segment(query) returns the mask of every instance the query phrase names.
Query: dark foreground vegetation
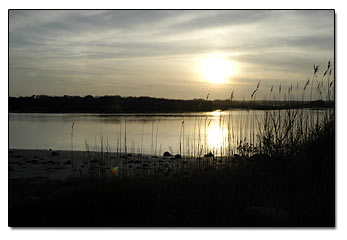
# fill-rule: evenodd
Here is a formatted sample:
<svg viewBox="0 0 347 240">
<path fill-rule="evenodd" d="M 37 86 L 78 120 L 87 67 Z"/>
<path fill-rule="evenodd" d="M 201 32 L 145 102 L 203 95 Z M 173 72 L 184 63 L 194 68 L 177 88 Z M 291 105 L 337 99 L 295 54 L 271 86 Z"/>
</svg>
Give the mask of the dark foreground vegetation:
<svg viewBox="0 0 347 240">
<path fill-rule="evenodd" d="M 66 181 L 58 181 L 38 178 L 9 181 L 9 225 L 13 227 L 28 226 L 104 226 L 120 227 L 124 226 L 143 227 L 147 226 L 158 227 L 233 227 L 289 226 L 294 227 L 335 227 L 335 132 L 334 121 L 328 121 L 309 136 L 309 140 L 288 153 L 273 154 L 270 158 L 264 154 L 257 154 L 252 157 L 234 156 L 242 159 L 245 164 L 232 168 L 206 168 L 189 175 L 138 177 L 111 177 L 73 178 Z"/>
<path fill-rule="evenodd" d="M 132 97 L 110 96 L 94 97 L 89 95 L 85 97 L 75 96 L 64 96 L 62 97 L 39 95 L 28 97 L 9 97 L 9 112 L 38 113 L 144 113 L 167 112 L 192 112 L 221 110 L 234 109 L 277 109 L 300 108 L 324 108 L 331 107 L 335 104 L 331 101 L 324 101 L 322 100 L 312 101 L 232 101 L 232 99 L 226 100 L 206 100 L 202 99 L 184 100 L 180 100 L 146 97 Z"/>
</svg>

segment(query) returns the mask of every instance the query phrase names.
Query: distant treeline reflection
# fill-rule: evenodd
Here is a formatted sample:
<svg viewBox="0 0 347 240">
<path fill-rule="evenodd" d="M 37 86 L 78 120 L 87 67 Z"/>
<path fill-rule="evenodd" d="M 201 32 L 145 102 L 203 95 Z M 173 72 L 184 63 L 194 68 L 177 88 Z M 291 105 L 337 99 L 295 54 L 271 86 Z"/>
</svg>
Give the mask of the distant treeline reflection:
<svg viewBox="0 0 347 240">
<path fill-rule="evenodd" d="M 9 112 L 23 112 L 31 113 L 35 112 L 44 113 L 133 113 L 176 112 L 192 112 L 221 110 L 234 109 L 260 109 L 258 110 L 275 109 L 302 108 L 327 108 L 334 107 L 334 101 L 269 101 L 259 100 L 253 101 L 219 100 L 209 100 L 201 99 L 183 100 L 159 98 L 147 97 L 122 97 L 118 95 L 114 96 L 106 96 L 94 97 L 90 95 L 84 97 L 76 96 L 56 96 L 34 95 L 30 97 L 9 97 Z"/>
</svg>

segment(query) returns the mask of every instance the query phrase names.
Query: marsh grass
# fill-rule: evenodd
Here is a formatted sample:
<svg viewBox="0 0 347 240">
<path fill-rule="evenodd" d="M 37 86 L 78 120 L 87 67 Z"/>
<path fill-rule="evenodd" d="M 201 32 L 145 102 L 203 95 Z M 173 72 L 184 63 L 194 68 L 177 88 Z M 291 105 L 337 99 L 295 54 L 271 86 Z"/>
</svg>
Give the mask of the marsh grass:
<svg viewBox="0 0 347 240">
<path fill-rule="evenodd" d="M 98 169 L 97 175 L 102 177 L 109 176 L 115 165 L 121 174 L 117 174 L 117 176 L 137 175 L 142 172 L 157 174 L 173 175 L 181 172 L 187 172 L 188 167 L 192 173 L 197 169 L 210 167 L 217 168 L 224 168 L 241 164 L 235 160 L 238 156 L 242 156 L 245 165 L 245 159 L 255 154 L 266 154 L 271 157 L 282 156 L 288 156 L 295 157 L 300 147 L 312 141 L 317 131 L 323 131 L 323 127 L 334 120 L 334 109 L 327 108 L 323 110 L 298 108 L 291 108 L 293 103 L 301 100 L 301 104 L 306 104 L 305 99 L 309 99 L 312 104 L 316 101 L 331 100 L 333 91 L 332 67 L 329 61 L 326 69 L 318 81 L 319 65 L 314 65 L 312 74 L 302 84 L 302 89 L 298 81 L 296 88 L 291 85 L 285 87 L 279 84 L 277 89 L 273 84 L 265 101 L 273 103 L 273 108 L 266 110 L 263 117 L 259 118 L 257 110 L 251 110 L 250 106 L 258 104 L 256 100 L 258 94 L 261 90 L 261 82 L 258 82 L 255 88 L 250 94 L 251 103 L 246 110 L 236 115 L 231 110 L 224 114 L 220 112 L 213 116 L 201 115 L 195 117 L 192 132 L 186 131 L 185 120 L 183 115 L 179 133 L 178 149 L 176 153 L 171 151 L 172 158 L 163 158 L 162 146 L 158 141 L 160 133 L 159 129 L 160 119 L 151 122 L 151 152 L 149 156 L 143 154 L 143 138 L 145 126 L 143 121 L 141 132 L 141 142 L 137 144 L 132 138 L 128 149 L 127 126 L 127 120 L 121 121 L 119 125 L 119 131 L 116 130 L 116 154 L 112 156 L 111 148 L 107 138 L 106 142 L 100 135 L 100 144 L 95 143 L 93 160 L 91 157 L 90 148 L 86 142 L 86 147 L 90 161 L 98 162 L 101 166 L 93 166 Z M 218 131 L 217 137 L 221 139 L 214 139 L 218 144 L 210 145 L 211 135 L 210 128 L 214 126 Z M 73 138 L 74 122 L 71 131 L 71 154 L 73 154 Z M 232 103 L 235 94 L 232 90 L 229 101 Z M 207 94 L 205 101 L 209 101 L 210 94 Z M 319 117 L 320 111 L 324 111 L 324 115 Z M 276 108 L 280 102 L 283 107 Z M 311 91 L 306 92 L 309 86 Z M 175 153 L 180 157 L 175 158 Z M 281 108 L 287 106 L 286 110 Z"/>
<path fill-rule="evenodd" d="M 73 133 L 75 122 L 73 122 L 71 128 L 71 156 L 72 166 L 72 170 L 74 170 L 74 164 L 73 149 Z"/>
</svg>

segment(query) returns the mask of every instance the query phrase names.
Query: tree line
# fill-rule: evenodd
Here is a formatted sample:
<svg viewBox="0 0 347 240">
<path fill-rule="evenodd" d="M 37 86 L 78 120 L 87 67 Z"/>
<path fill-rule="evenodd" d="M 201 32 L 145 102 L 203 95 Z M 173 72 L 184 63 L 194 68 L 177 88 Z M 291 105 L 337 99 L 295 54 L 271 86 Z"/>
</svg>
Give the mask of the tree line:
<svg viewBox="0 0 347 240">
<path fill-rule="evenodd" d="M 334 107 L 334 102 L 318 101 L 308 102 L 290 101 L 265 101 L 261 100 L 253 101 L 237 101 L 228 99 L 224 100 L 218 100 L 198 99 L 186 100 L 146 97 L 122 97 L 118 95 L 112 96 L 101 96 L 97 97 L 89 95 L 84 97 L 78 96 L 58 96 L 35 95 L 28 97 L 9 97 L 9 112 L 46 113 L 136 113 L 175 112 L 192 112 L 222 110 L 237 108 L 242 109 L 277 109 L 311 107 L 320 107 L 318 108 Z"/>
</svg>

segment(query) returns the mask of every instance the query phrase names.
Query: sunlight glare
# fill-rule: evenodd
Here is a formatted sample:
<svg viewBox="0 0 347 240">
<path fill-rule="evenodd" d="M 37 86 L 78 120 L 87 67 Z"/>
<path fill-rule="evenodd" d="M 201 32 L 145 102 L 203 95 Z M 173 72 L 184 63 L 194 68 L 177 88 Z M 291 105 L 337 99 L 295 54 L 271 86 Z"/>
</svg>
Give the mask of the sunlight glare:
<svg viewBox="0 0 347 240">
<path fill-rule="evenodd" d="M 232 62 L 222 57 L 207 57 L 202 60 L 201 65 L 201 71 L 205 79 L 210 82 L 215 83 L 225 83 L 228 79 L 233 73 L 233 66 Z"/>
<path fill-rule="evenodd" d="M 213 148 L 217 148 L 221 147 L 223 138 L 223 131 L 219 125 L 219 124 L 215 122 L 216 123 L 214 123 L 208 127 L 207 134 L 207 140 L 209 147 Z"/>
<path fill-rule="evenodd" d="M 207 113 L 213 116 L 214 117 L 219 117 L 221 114 L 221 110 L 217 110 L 209 113 Z"/>
</svg>

